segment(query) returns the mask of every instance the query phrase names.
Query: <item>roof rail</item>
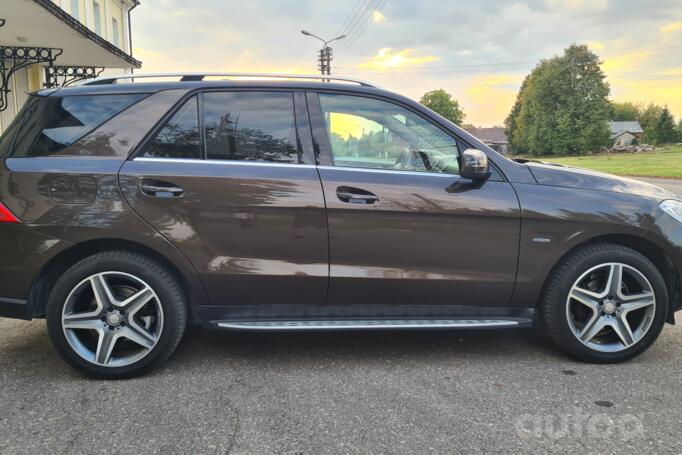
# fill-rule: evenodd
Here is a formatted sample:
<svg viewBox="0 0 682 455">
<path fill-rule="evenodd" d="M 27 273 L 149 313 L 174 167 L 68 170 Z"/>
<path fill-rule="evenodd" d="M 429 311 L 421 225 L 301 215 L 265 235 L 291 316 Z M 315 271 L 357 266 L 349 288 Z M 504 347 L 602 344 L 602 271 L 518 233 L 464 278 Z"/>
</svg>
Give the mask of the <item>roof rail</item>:
<svg viewBox="0 0 682 455">
<path fill-rule="evenodd" d="M 185 73 L 145 73 L 125 74 L 110 76 L 102 76 L 97 78 L 85 80 L 81 82 L 71 85 L 98 85 L 113 84 L 120 80 L 128 80 L 132 82 L 136 79 L 155 78 L 180 78 L 180 81 L 201 81 L 208 77 L 239 78 L 268 79 L 292 79 L 315 80 L 330 82 L 334 81 L 355 83 L 367 87 L 372 87 L 377 88 L 377 86 L 365 81 L 353 78 L 342 76 L 316 75 L 302 74 L 258 73 L 222 72 L 189 72 Z"/>
</svg>

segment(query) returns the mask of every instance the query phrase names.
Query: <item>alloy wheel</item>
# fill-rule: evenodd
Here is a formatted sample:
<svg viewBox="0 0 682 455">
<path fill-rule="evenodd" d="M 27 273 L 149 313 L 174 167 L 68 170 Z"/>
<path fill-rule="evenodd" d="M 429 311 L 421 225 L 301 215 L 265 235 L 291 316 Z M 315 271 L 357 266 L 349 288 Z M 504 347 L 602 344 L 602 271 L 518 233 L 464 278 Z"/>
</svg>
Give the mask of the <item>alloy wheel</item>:
<svg viewBox="0 0 682 455">
<path fill-rule="evenodd" d="M 152 288 L 140 278 L 127 273 L 111 271 L 92 275 L 80 282 L 68 295 L 62 311 L 62 328 L 67 341 L 72 349 L 82 358 L 96 365 L 108 367 L 121 367 L 133 364 L 148 355 L 155 347 L 161 335 L 163 327 L 163 311 L 159 298 Z"/>
<path fill-rule="evenodd" d="M 654 317 L 656 301 L 652 286 L 645 276 L 637 268 L 621 263 L 612 262 L 601 264 L 591 268 L 580 276 L 571 288 L 566 301 L 566 314 L 571 331 L 580 342 L 592 349 L 602 352 L 618 352 L 630 348 L 644 337 L 651 326 Z"/>
</svg>

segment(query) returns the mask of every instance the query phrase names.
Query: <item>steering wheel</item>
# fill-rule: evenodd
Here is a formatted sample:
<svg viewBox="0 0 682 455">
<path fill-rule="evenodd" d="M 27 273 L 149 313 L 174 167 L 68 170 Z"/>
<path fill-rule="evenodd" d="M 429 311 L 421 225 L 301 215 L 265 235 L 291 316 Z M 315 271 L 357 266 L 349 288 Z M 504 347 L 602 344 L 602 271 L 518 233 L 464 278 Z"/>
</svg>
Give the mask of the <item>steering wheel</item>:
<svg viewBox="0 0 682 455">
<path fill-rule="evenodd" d="M 409 170 L 418 170 L 418 162 L 428 171 L 432 170 L 432 166 L 426 153 L 419 150 L 403 150 L 398 157 L 394 165 L 394 169 Z"/>
</svg>

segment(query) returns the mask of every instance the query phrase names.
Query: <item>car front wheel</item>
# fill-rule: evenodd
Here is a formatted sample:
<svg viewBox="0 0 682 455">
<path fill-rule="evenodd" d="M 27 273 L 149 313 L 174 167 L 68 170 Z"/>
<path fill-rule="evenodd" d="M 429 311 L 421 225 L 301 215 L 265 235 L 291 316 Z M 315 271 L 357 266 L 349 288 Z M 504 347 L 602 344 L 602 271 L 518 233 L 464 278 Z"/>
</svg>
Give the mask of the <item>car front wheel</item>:
<svg viewBox="0 0 682 455">
<path fill-rule="evenodd" d="M 625 361 L 645 351 L 657 338 L 664 324 L 668 306 L 666 287 L 661 274 L 649 260 L 636 251 L 619 245 L 607 244 L 598 244 L 584 247 L 570 254 L 557 265 L 545 288 L 541 302 L 541 314 L 548 333 L 555 343 L 573 356 L 584 361 L 600 363 L 613 363 Z"/>
<path fill-rule="evenodd" d="M 84 373 L 94 377 L 115 379 L 136 376 L 166 359 L 173 352 L 184 333 L 187 315 L 184 295 L 177 279 L 161 265 L 148 257 L 124 251 L 111 251 L 97 254 L 82 260 L 67 270 L 57 282 L 50 295 L 47 310 L 47 325 L 52 342 L 64 359 Z"/>
</svg>

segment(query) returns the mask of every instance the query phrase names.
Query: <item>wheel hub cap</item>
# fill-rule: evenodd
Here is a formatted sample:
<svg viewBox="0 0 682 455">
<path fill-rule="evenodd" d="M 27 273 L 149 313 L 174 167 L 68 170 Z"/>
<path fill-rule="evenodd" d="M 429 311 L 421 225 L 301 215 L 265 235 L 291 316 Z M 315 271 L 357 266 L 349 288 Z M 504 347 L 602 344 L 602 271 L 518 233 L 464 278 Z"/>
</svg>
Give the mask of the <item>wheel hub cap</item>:
<svg viewBox="0 0 682 455">
<path fill-rule="evenodd" d="M 616 303 L 612 300 L 605 300 L 603 304 L 603 312 L 610 315 L 615 313 L 617 308 Z"/>
<path fill-rule="evenodd" d="M 109 326 L 115 327 L 120 325 L 123 321 L 123 319 L 121 315 L 116 311 L 112 312 L 109 312 L 106 317 L 106 322 L 107 322 Z"/>
</svg>

